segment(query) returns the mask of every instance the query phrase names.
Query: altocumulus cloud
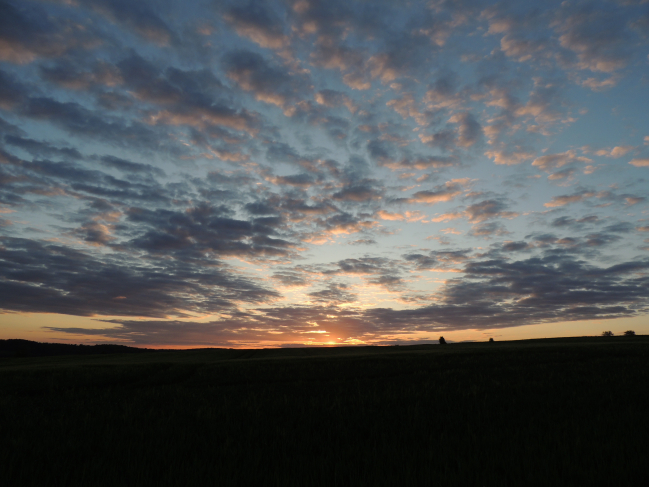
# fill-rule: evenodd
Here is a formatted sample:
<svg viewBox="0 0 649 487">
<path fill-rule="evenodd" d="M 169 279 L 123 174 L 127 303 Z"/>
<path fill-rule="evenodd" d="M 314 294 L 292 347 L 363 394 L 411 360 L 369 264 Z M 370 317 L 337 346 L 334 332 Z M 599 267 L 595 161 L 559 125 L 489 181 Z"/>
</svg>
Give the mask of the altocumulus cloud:
<svg viewBox="0 0 649 487">
<path fill-rule="evenodd" d="M 646 6 L 641 2 L 559 2 L 515 7 L 497 2 L 425 2 L 289 0 L 226 1 L 213 3 L 104 0 L 55 1 L 0 0 L 0 312 L 87 316 L 87 327 L 52 326 L 44 321 L 39 331 L 54 340 L 76 338 L 154 346 L 274 346 L 305 343 L 382 343 L 388 340 L 424 339 L 440 331 L 462 331 L 467 337 L 484 329 L 559 322 L 570 322 L 634 317 L 646 314 L 649 306 L 648 213 L 649 141 L 648 100 L 642 82 L 647 63 Z"/>
</svg>

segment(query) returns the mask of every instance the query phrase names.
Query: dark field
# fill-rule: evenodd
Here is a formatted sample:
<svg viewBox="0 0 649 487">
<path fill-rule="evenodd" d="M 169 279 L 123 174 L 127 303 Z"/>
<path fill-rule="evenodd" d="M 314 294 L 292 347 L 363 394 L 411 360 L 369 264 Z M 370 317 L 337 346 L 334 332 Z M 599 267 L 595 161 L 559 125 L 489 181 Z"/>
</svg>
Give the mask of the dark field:
<svg viewBox="0 0 649 487">
<path fill-rule="evenodd" d="M 131 354 L 0 359 L 0 483 L 9 486 L 64 486 L 325 485 L 644 485 L 649 457 L 649 336 L 560 339 L 420 346 L 319 349 L 156 351 Z"/>
</svg>

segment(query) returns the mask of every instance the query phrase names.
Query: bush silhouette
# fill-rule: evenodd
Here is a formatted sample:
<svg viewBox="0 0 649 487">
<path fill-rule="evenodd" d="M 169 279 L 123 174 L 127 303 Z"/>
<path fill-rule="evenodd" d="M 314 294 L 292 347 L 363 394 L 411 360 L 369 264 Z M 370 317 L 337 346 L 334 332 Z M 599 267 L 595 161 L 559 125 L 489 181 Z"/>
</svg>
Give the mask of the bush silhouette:
<svg viewBox="0 0 649 487">
<path fill-rule="evenodd" d="M 610 337 L 614 336 L 614 333 L 611 331 L 604 331 L 603 333 L 602 331 L 602 336 L 606 337 Z"/>
<path fill-rule="evenodd" d="M 489 342 L 492 343 L 494 342 L 494 339 L 493 338 L 489 338 Z"/>
<path fill-rule="evenodd" d="M 627 336 L 634 336 L 636 335 L 635 331 L 631 330 L 628 330 L 624 332 L 624 335 Z"/>
<path fill-rule="evenodd" d="M 446 342 L 443 336 L 440 336 L 439 341 L 440 345 L 446 345 Z"/>
</svg>

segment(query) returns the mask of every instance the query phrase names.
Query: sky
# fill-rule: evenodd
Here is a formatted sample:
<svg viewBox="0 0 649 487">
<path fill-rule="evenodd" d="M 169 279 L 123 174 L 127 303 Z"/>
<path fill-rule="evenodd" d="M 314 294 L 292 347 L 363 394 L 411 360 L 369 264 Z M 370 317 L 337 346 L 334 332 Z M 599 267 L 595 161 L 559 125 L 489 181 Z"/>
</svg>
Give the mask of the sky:
<svg viewBox="0 0 649 487">
<path fill-rule="evenodd" d="M 606 330 L 649 334 L 649 6 L 648 0 L 538 2 L 329 0 L 226 1 L 124 0 L 0 0 L 0 337 L 75 343 L 114 343 L 155 348 L 240 347 L 427 343 L 444 336 L 451 341 L 597 335 Z"/>
</svg>

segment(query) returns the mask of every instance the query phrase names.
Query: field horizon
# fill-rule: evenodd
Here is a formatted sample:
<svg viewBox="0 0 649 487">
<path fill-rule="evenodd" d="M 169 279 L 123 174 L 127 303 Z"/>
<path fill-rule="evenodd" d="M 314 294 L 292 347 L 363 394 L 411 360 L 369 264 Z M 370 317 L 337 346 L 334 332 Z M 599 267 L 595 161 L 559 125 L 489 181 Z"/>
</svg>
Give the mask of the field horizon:
<svg viewBox="0 0 649 487">
<path fill-rule="evenodd" d="M 331 349 L 353 349 L 357 350 L 368 349 L 401 347 L 408 348 L 440 345 L 438 340 L 427 340 L 389 344 L 333 344 L 311 345 L 294 344 L 283 346 L 252 348 L 214 347 L 207 346 L 203 347 L 172 348 L 162 347 L 158 348 L 129 345 L 111 342 L 90 344 L 84 343 L 71 343 L 49 342 L 14 338 L 0 339 L 0 359 L 14 357 L 13 352 L 20 351 L 29 355 L 34 353 L 38 356 L 65 355 L 66 350 L 71 355 L 117 354 L 122 353 L 157 352 L 170 351 L 231 350 L 245 351 L 260 350 L 284 350 L 299 349 L 308 350 Z M 595 340 L 625 339 L 625 340 L 649 338 L 649 335 L 639 335 L 628 336 L 619 334 L 611 336 L 593 335 L 515 339 L 508 339 L 488 341 L 468 340 L 455 341 L 447 338 L 446 344 L 458 345 L 479 344 L 515 344 L 574 343 Z"/>
<path fill-rule="evenodd" d="M 144 351 L 137 353 L 0 358 L 0 441 L 0 474 L 11 485 L 200 485 L 217 482 L 221 485 L 394 485 L 398 483 L 456 485 L 632 485 L 640 480 L 649 449 L 647 445 L 649 394 L 649 336 L 556 338 L 500 342 L 469 342 L 440 346 L 434 345 L 259 349 L 204 349 Z"/>
</svg>

